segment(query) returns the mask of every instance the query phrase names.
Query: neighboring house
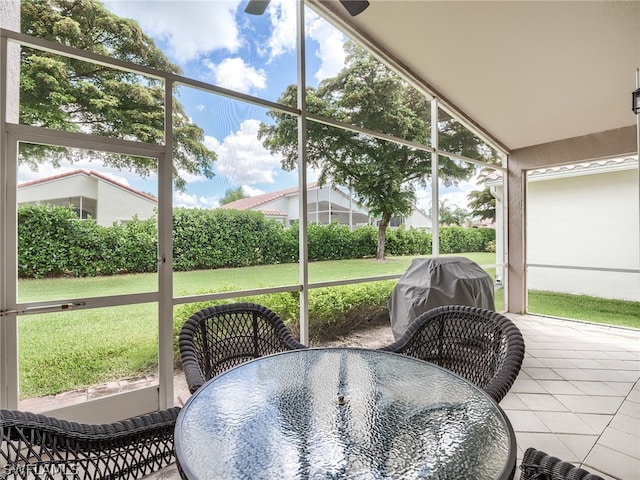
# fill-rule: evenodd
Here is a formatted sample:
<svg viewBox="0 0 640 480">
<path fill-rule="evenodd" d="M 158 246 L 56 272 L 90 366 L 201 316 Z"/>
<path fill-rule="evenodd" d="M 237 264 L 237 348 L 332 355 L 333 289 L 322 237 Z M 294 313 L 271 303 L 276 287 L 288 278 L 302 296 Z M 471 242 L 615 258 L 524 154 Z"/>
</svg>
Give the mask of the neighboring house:
<svg viewBox="0 0 640 480">
<path fill-rule="evenodd" d="M 315 182 L 307 186 L 307 223 L 325 224 L 335 222 L 353 227 L 371 224 L 375 225 L 376 221 L 365 208 L 361 207 L 353 197 L 336 187 L 325 186 L 319 187 Z M 297 187 L 285 189 L 256 196 L 244 198 L 224 205 L 219 208 L 230 209 L 261 211 L 266 217 L 290 225 L 294 222 L 299 220 L 299 191 Z M 431 230 L 431 219 L 423 212 L 416 208 L 408 218 L 396 219 L 395 226 L 403 224 L 408 228 L 410 227 Z"/>
<path fill-rule="evenodd" d="M 570 165 L 531 170 L 527 174 L 526 223 L 527 289 L 560 292 L 634 301 L 640 301 L 640 228 L 638 159 L 627 157 L 594 161 Z M 501 202 L 502 179 L 495 179 L 494 187 Z M 502 206 L 496 205 L 496 211 L 502 211 Z M 502 234 L 498 232 L 497 238 L 501 240 Z"/>
<path fill-rule="evenodd" d="M 157 200 L 153 197 L 115 181 L 95 171 L 77 170 L 71 172 L 20 184 L 17 193 L 18 205 L 29 204 L 48 204 L 58 206 L 72 206 L 81 219 L 91 217 L 100 225 L 109 226 L 115 223 L 125 223 L 137 215 L 139 219 L 144 220 L 154 215 L 157 207 Z"/>
</svg>

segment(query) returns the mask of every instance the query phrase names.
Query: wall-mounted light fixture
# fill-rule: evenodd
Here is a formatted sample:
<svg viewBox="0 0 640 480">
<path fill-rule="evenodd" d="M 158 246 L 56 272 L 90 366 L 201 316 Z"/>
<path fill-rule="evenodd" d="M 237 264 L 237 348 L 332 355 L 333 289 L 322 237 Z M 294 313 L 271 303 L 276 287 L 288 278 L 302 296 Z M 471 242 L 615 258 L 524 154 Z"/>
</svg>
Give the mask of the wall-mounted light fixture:
<svg viewBox="0 0 640 480">
<path fill-rule="evenodd" d="M 639 114 L 640 112 L 640 87 L 633 92 L 632 93 L 632 110 L 635 114 Z"/>
</svg>

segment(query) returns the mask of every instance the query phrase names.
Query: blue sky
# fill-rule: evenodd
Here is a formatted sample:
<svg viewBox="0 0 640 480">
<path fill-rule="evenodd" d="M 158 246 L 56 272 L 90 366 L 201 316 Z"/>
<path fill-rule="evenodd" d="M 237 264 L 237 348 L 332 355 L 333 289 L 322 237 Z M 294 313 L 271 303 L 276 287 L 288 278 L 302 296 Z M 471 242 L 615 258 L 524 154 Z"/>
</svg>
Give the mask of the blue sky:
<svg viewBox="0 0 640 480">
<path fill-rule="evenodd" d="M 243 13 L 247 0 L 208 0 L 194 1 L 182 0 L 109 0 L 103 4 L 116 15 L 136 20 L 170 60 L 182 68 L 186 76 L 275 102 L 287 86 L 296 83 L 295 0 L 272 0 L 264 15 L 256 16 Z M 205 144 L 219 156 L 214 168 L 216 176 L 212 181 L 200 176 L 185 175 L 188 188 L 183 192 L 174 192 L 174 206 L 215 208 L 228 189 L 241 187 L 248 196 L 297 185 L 297 173 L 281 171 L 280 159 L 265 150 L 255 135 L 260 122 L 267 120 L 265 109 L 187 88 L 180 88 L 178 99 L 192 120 L 205 130 Z M 305 12 L 307 39 L 307 84 L 314 86 L 322 79 L 336 75 L 344 65 L 343 43 L 347 38 L 308 8 Z M 144 180 L 129 172 L 78 163 L 53 170 L 45 164 L 36 175 L 40 178 L 78 168 L 96 169 L 122 183 L 145 192 L 157 194 L 155 174 Z M 450 204 L 466 204 L 466 194 L 459 191 L 478 188 L 473 184 L 464 184 L 459 188 L 444 191 Z M 427 210 L 431 193 L 424 191 L 418 194 L 419 207 Z M 21 169 L 19 183 L 33 178 L 33 173 Z M 314 180 L 314 172 L 308 172 L 309 181 Z"/>
<path fill-rule="evenodd" d="M 113 0 L 104 5 L 118 15 L 136 20 L 144 31 L 153 38 L 169 59 L 180 66 L 186 76 L 275 102 L 287 86 L 296 82 L 295 2 L 288 0 L 273 0 L 263 16 L 254 16 L 243 13 L 247 1 L 157 1 Z M 260 122 L 267 120 L 265 109 L 186 88 L 180 88 L 178 97 L 192 120 L 205 130 L 205 144 L 219 156 L 215 166 L 216 178 L 209 180 L 202 178 L 188 178 L 187 191 L 174 193 L 174 203 L 179 206 L 215 207 L 226 189 L 242 187 L 246 194 L 252 195 L 296 185 L 296 174 L 281 171 L 279 158 L 272 155 L 263 148 L 256 135 Z M 344 65 L 343 36 L 307 8 L 308 46 L 308 83 L 315 85 L 322 78 L 335 75 Z"/>
</svg>

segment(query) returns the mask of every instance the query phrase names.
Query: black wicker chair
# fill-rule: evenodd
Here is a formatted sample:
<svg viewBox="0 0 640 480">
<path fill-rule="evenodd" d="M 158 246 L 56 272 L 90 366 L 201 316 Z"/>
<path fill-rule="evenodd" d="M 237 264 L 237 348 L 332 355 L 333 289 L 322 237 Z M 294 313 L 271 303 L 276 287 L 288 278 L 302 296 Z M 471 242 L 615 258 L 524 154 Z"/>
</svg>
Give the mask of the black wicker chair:
<svg viewBox="0 0 640 480">
<path fill-rule="evenodd" d="M 192 315 L 183 326 L 179 338 L 179 345 L 183 370 L 191 393 L 195 392 L 204 382 L 233 367 L 255 358 L 283 351 L 307 348 L 293 337 L 278 315 L 263 306 L 251 303 L 235 303 L 205 308 Z"/>
<path fill-rule="evenodd" d="M 555 457 L 548 455 L 544 452 L 533 448 L 528 448 L 524 454 L 522 464 L 519 466 L 522 472 L 519 480 L 605 480 L 601 477 L 591 473 L 570 463 L 561 460 Z"/>
<path fill-rule="evenodd" d="M 403 336 L 393 343 L 381 349 L 403 354 L 425 360 L 443 367 L 465 378 L 481 388 L 498 403 L 507 394 L 519 372 L 523 361 L 525 347 L 523 338 L 519 330 L 512 321 L 497 312 L 470 306 L 447 305 L 432 309 L 418 316 L 409 326 Z"/>
<path fill-rule="evenodd" d="M 0 479 L 49 480 L 64 478 L 87 480 L 92 479 L 138 479 L 161 469 L 174 461 L 174 435 L 175 423 L 180 409 L 178 407 L 131 418 L 110 424 L 94 425 L 75 423 L 43 415 L 13 410 L 0 410 Z"/>
</svg>

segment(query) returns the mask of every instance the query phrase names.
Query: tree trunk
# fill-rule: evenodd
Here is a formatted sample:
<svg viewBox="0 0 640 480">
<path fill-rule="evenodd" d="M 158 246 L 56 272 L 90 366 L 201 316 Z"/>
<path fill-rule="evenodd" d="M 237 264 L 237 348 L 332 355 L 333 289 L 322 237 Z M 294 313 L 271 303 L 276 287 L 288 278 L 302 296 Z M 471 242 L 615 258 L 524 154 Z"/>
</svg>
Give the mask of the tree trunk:
<svg viewBox="0 0 640 480">
<path fill-rule="evenodd" d="M 378 233 L 377 253 L 376 260 L 385 260 L 385 249 L 386 231 L 390 221 L 391 216 L 388 212 L 383 213 L 383 214 L 379 224 Z"/>
</svg>

